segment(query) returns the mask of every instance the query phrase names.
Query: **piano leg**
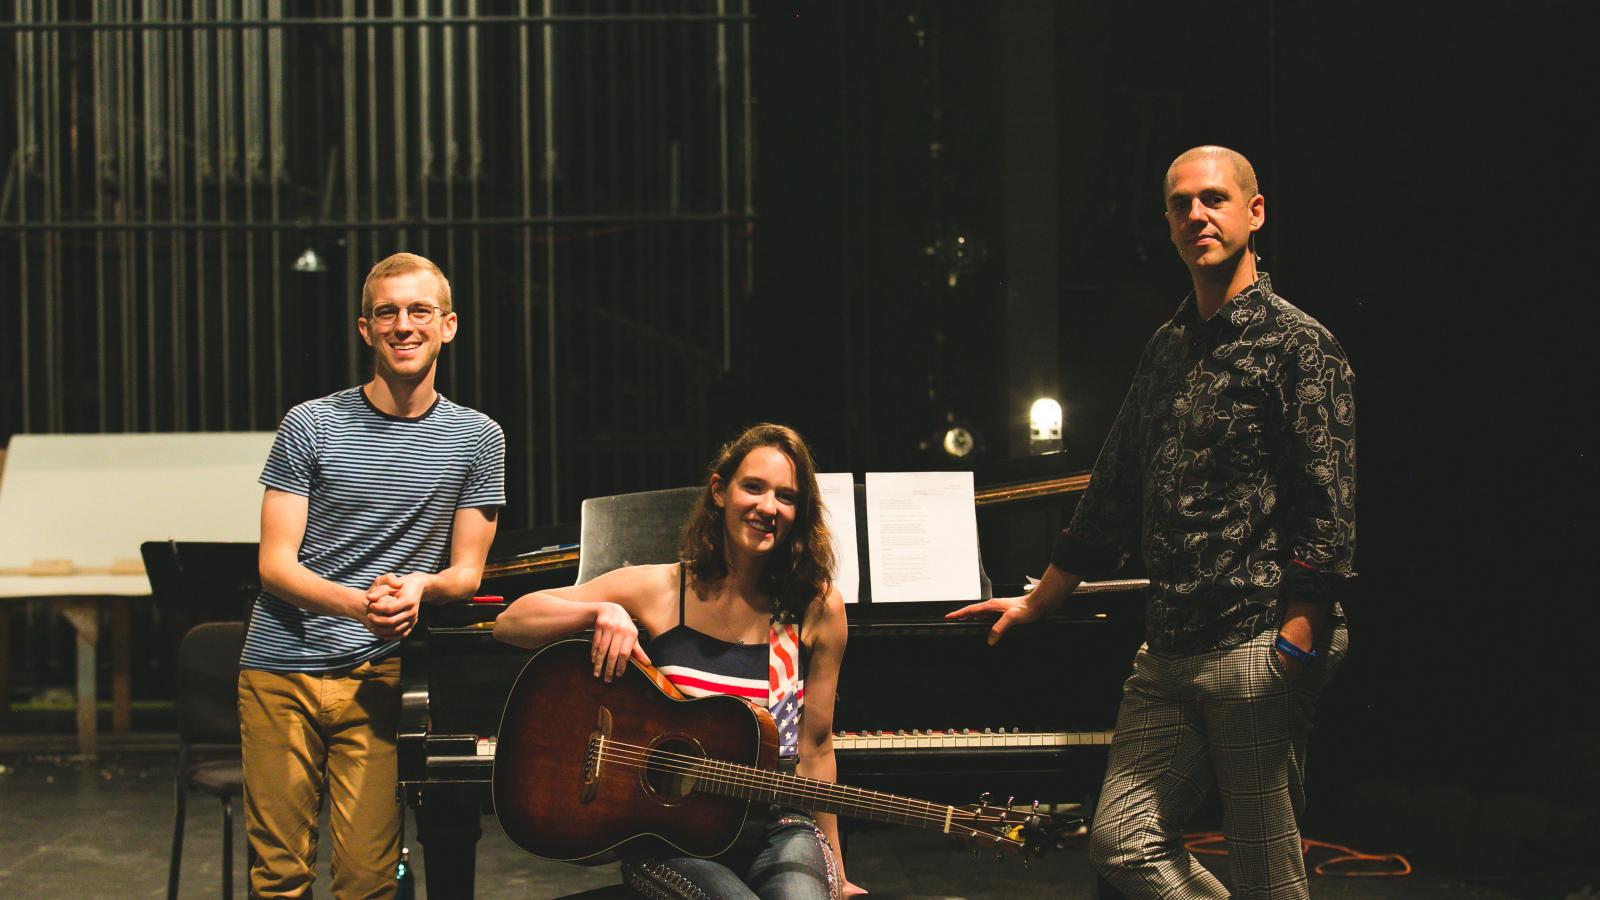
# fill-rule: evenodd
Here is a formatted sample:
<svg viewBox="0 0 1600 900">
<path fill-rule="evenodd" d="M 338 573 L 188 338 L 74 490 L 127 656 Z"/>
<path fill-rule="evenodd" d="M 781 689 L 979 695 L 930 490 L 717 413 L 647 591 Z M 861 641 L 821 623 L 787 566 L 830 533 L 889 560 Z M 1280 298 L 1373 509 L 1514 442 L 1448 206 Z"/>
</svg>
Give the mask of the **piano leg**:
<svg viewBox="0 0 1600 900">
<path fill-rule="evenodd" d="M 482 834 L 481 809 L 478 803 L 420 803 L 414 808 L 418 840 L 422 847 L 426 889 L 428 897 L 473 897 L 475 885 L 475 860 L 476 844 Z"/>
</svg>

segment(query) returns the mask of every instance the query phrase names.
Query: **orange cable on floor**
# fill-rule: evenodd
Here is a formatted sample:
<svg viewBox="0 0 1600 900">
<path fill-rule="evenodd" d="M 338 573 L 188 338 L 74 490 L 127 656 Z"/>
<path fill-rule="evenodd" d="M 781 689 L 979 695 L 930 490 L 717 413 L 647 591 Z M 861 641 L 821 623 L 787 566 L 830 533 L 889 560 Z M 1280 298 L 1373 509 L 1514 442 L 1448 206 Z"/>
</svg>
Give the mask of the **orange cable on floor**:
<svg viewBox="0 0 1600 900">
<path fill-rule="evenodd" d="M 1399 853 L 1379 854 L 1364 853 L 1342 845 L 1302 838 L 1302 851 L 1306 856 L 1314 849 L 1322 849 L 1341 854 L 1316 865 L 1313 870 L 1313 874 L 1333 877 L 1396 877 L 1411 874 L 1413 869 L 1409 861 Z M 1221 846 L 1226 838 L 1221 832 L 1190 833 L 1185 836 L 1185 848 L 1191 852 L 1200 855 L 1227 856 L 1227 850 Z M 1400 868 L 1391 870 L 1345 869 L 1333 869 L 1332 867 L 1352 863 L 1396 863 Z"/>
</svg>

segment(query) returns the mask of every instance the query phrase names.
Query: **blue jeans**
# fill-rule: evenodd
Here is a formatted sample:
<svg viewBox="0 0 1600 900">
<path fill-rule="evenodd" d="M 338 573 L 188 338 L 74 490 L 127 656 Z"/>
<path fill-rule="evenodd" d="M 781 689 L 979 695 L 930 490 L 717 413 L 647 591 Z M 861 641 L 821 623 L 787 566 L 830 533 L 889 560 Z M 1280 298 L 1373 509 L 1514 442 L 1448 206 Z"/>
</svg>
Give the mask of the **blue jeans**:
<svg viewBox="0 0 1600 900">
<path fill-rule="evenodd" d="M 658 900 L 839 900 L 843 887 L 832 848 L 812 818 L 804 813 L 786 810 L 774 816 L 765 829 L 765 839 L 756 851 L 735 851 L 714 859 L 664 854 L 642 855 L 624 859 L 621 870 L 628 886 L 643 897 Z"/>
</svg>

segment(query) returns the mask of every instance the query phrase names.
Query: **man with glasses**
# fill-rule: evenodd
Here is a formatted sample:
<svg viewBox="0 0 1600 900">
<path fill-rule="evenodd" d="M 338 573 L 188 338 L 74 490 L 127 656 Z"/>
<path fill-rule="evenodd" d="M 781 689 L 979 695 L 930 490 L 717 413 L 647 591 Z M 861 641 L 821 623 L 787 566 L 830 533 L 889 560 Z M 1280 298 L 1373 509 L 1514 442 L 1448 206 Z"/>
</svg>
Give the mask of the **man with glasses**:
<svg viewBox="0 0 1600 900">
<path fill-rule="evenodd" d="M 420 603 L 462 600 L 476 591 L 504 496 L 504 437 L 496 422 L 439 394 L 434 387 L 438 355 L 459 327 L 447 281 L 434 262 L 403 252 L 377 263 L 366 278 L 357 330 L 373 352 L 373 375 L 368 383 L 297 405 L 285 415 L 261 477 L 265 486 L 259 564 L 263 590 L 256 601 L 241 661 L 239 693 L 248 836 L 260 861 L 251 870 L 251 896 L 310 896 L 316 868 L 318 810 L 326 793 L 332 842 L 331 893 L 340 898 L 392 896 L 399 853 L 400 810 L 395 795 L 400 679 L 398 644 L 415 626 Z"/>
</svg>

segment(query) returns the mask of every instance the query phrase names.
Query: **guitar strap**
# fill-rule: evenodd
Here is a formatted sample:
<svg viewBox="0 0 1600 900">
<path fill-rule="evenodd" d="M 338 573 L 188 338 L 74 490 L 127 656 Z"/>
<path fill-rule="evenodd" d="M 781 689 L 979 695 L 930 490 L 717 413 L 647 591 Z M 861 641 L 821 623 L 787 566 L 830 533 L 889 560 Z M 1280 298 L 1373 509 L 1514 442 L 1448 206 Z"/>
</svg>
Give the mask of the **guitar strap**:
<svg viewBox="0 0 1600 900">
<path fill-rule="evenodd" d="M 780 758 L 798 757 L 798 737 L 803 691 L 803 681 L 800 670 L 799 626 L 793 623 L 781 624 L 774 619 L 769 627 L 769 685 L 768 708 L 777 725 Z"/>
</svg>

